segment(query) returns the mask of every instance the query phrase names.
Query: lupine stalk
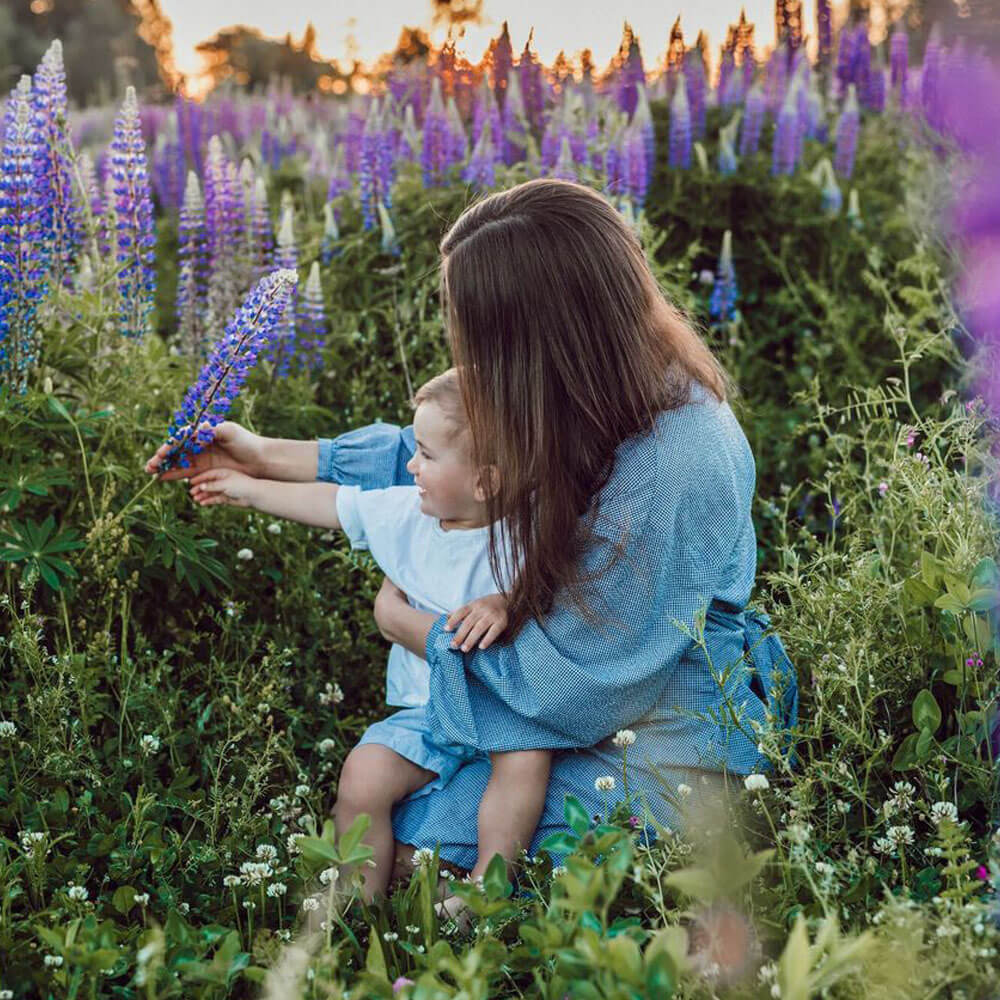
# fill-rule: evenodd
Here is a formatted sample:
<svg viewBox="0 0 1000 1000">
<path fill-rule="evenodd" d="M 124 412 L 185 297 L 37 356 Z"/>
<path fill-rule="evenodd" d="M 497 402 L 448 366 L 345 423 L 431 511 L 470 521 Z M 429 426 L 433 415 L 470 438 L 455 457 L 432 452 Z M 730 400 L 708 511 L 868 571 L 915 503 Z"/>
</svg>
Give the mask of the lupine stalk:
<svg viewBox="0 0 1000 1000">
<path fill-rule="evenodd" d="M 697 139 L 703 139 L 705 132 L 707 80 L 700 49 L 695 47 L 686 54 L 684 63 L 683 76 L 685 80 L 688 99 L 692 138 Z"/>
<path fill-rule="evenodd" d="M 341 239 L 332 202 L 326 202 L 323 207 L 324 221 L 324 231 L 321 246 L 321 260 L 324 266 L 328 266 L 332 262 L 332 258 L 340 252 L 336 244 Z"/>
<path fill-rule="evenodd" d="M 542 73 L 542 68 L 530 47 L 531 41 L 530 33 L 520 57 L 518 68 L 518 74 L 523 100 L 524 111 L 527 122 L 534 128 L 538 127 L 541 121 L 544 101 Z"/>
<path fill-rule="evenodd" d="M 213 349 L 198 378 L 188 391 L 169 428 L 168 442 L 173 446 L 160 466 L 161 472 L 176 466 L 188 468 L 194 455 L 202 451 L 213 439 L 215 426 L 225 419 L 233 402 L 269 340 L 272 330 L 288 307 L 297 279 L 297 271 L 280 269 L 262 277 L 246 297 Z"/>
<path fill-rule="evenodd" d="M 204 308 L 205 280 L 204 205 L 197 177 L 193 171 L 189 173 L 179 219 L 178 234 L 179 247 L 178 251 L 179 271 L 176 305 L 178 332 L 184 353 L 194 357 L 201 356 L 206 346 L 205 341 Z"/>
<path fill-rule="evenodd" d="M 492 49 L 493 60 L 492 75 L 494 95 L 499 109 L 502 113 L 506 102 L 507 90 L 513 64 L 513 52 L 507 22 L 503 21 L 501 34 Z"/>
<path fill-rule="evenodd" d="M 731 231 L 725 230 L 709 305 L 709 315 L 715 322 L 730 322 L 734 317 L 738 295 L 738 285 L 732 260 Z"/>
<path fill-rule="evenodd" d="M 431 97 L 424 120 L 421 154 L 421 164 L 425 188 L 444 183 L 447 165 L 448 147 L 448 122 L 441 91 L 440 80 L 435 76 L 432 85 Z"/>
<path fill-rule="evenodd" d="M 492 140 L 492 127 L 489 119 L 485 119 L 471 156 L 462 171 L 463 180 L 481 189 L 485 189 L 493 187 L 495 183 L 495 168 L 497 159 Z"/>
<path fill-rule="evenodd" d="M 752 87 L 747 95 L 740 137 L 739 154 L 743 159 L 754 154 L 758 151 L 766 105 L 764 93 L 758 82 Z"/>
<path fill-rule="evenodd" d="M 143 338 L 149 327 L 155 292 L 154 254 L 155 234 L 145 151 L 134 87 L 129 87 L 120 113 L 116 121 L 112 143 L 112 176 L 114 184 L 116 227 L 116 255 L 119 296 L 119 328 L 122 334 L 131 338 Z"/>
<path fill-rule="evenodd" d="M 385 206 L 380 203 L 377 207 L 382 231 L 381 249 L 385 253 L 395 256 L 401 255 L 401 249 L 391 217 Z"/>
<path fill-rule="evenodd" d="M 218 135 L 213 135 L 209 142 L 204 188 L 207 271 L 207 308 L 209 324 L 218 323 L 235 308 L 240 289 L 239 263 L 237 259 L 239 240 L 238 216 L 243 214 L 238 204 L 237 181 L 225 155 Z"/>
<path fill-rule="evenodd" d="M 273 363 L 275 376 L 284 378 L 289 372 L 290 364 L 297 350 L 296 309 L 296 292 L 292 290 L 289 305 L 278 322 L 274 325 L 266 358 Z M 294 232 L 294 213 L 291 205 L 286 204 L 283 210 L 274 253 L 274 264 L 280 269 L 298 271 L 298 249 Z"/>
<path fill-rule="evenodd" d="M 742 111 L 737 111 L 726 125 L 720 129 L 719 138 L 719 147 L 717 161 L 717 167 L 721 175 L 731 175 L 737 171 L 736 138 L 742 116 Z"/>
<path fill-rule="evenodd" d="M 311 266 L 304 291 L 299 300 L 299 310 L 296 322 L 299 333 L 299 342 L 296 360 L 300 370 L 317 371 L 322 367 L 322 353 L 325 346 L 327 328 L 319 262 L 314 261 Z"/>
<path fill-rule="evenodd" d="M 688 104 L 686 79 L 682 74 L 679 78 L 670 107 L 669 146 L 669 166 L 673 168 L 689 168 L 691 160 L 691 126 L 690 109 Z"/>
<path fill-rule="evenodd" d="M 506 93 L 506 100 L 503 110 L 503 128 L 502 151 L 505 164 L 510 165 L 526 160 L 529 128 L 526 116 L 518 76 L 513 73 L 509 78 Z"/>
<path fill-rule="evenodd" d="M 6 109 L 3 149 L 0 158 L 0 388 L 22 393 L 26 390 L 28 372 L 36 357 L 38 346 L 36 315 L 37 303 L 44 291 L 45 277 L 43 254 L 45 206 L 42 195 L 42 135 L 32 105 L 30 76 L 23 75 L 11 95 Z"/>
<path fill-rule="evenodd" d="M 860 125 L 860 117 L 855 86 L 851 84 L 848 89 L 848 96 L 839 120 L 836 132 L 834 165 L 837 173 L 848 179 L 852 175 Z"/>
<path fill-rule="evenodd" d="M 798 152 L 797 134 L 798 130 L 798 109 L 797 88 L 793 87 L 788 90 L 778 116 L 774 139 L 771 175 L 789 175 L 794 173 Z"/>
</svg>

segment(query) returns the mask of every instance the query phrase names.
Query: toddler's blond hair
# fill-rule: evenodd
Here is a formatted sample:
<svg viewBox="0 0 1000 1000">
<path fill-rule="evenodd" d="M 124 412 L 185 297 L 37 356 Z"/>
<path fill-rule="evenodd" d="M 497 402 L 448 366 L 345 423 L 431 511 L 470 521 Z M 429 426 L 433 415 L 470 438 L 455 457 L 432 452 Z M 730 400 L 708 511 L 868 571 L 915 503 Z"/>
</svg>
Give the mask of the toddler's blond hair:
<svg viewBox="0 0 1000 1000">
<path fill-rule="evenodd" d="M 455 437 L 467 435 L 470 430 L 462 396 L 457 367 L 452 367 L 428 380 L 417 389 L 411 400 L 411 407 L 415 410 L 421 403 L 432 402 L 439 406 L 454 429 Z"/>
</svg>

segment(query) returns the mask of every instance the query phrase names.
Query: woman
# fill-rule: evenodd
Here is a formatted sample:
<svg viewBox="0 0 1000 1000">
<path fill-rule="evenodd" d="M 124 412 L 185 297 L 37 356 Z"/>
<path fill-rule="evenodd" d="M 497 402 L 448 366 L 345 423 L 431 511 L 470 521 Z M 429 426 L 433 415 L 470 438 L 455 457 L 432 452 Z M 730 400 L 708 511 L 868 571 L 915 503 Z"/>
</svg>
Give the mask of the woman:
<svg viewBox="0 0 1000 1000">
<path fill-rule="evenodd" d="M 777 636 L 762 637 L 767 617 L 743 612 L 755 579 L 756 543 L 751 517 L 756 471 L 749 445 L 727 402 L 728 379 L 706 345 L 659 291 L 634 233 L 604 197 L 578 184 L 542 178 L 490 196 L 465 211 L 441 241 L 441 304 L 472 430 L 475 463 L 501 470 L 489 506 L 491 560 L 496 570 L 504 552 L 519 569 L 507 599 L 510 624 L 501 642 L 466 654 L 452 649 L 444 618 L 417 611 L 388 580 L 376 600 L 376 619 L 384 636 L 426 657 L 432 671 L 428 715 L 432 739 L 482 750 L 443 787 L 422 790 L 396 806 L 392 826 L 401 845 L 440 847 L 441 858 L 468 869 L 476 858 L 476 811 L 489 777 L 488 753 L 531 748 L 556 749 L 546 805 L 533 845 L 564 826 L 565 795 L 574 795 L 593 813 L 604 811 L 609 793 L 594 787 L 598 778 L 612 776 L 663 825 L 677 823 L 677 797 L 709 775 L 748 774 L 767 763 L 757 748 L 763 731 L 784 731 L 795 722 L 796 678 Z M 273 478 L 318 478 L 372 488 L 413 482 L 404 467 L 416 448 L 411 430 L 378 423 L 330 441 L 271 444 L 229 424 L 195 468 L 226 463 Z M 269 450 L 286 456 L 278 468 L 266 463 Z"/>
</svg>

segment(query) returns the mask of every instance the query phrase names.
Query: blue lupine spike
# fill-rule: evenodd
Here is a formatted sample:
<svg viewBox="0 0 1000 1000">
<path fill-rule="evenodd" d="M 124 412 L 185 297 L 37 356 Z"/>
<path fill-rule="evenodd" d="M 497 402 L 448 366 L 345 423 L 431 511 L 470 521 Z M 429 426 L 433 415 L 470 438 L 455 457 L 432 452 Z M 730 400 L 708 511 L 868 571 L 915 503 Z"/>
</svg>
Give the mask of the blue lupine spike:
<svg viewBox="0 0 1000 1000">
<path fill-rule="evenodd" d="M 766 105 L 764 94 L 761 86 L 758 81 L 751 87 L 746 99 L 740 137 L 739 154 L 742 159 L 754 154 L 758 151 Z"/>
<path fill-rule="evenodd" d="M 233 402 L 269 339 L 272 330 L 286 310 L 297 281 L 297 271 L 280 269 L 263 277 L 248 294 L 212 350 L 195 383 L 190 387 L 174 417 L 168 432 L 168 441 L 172 446 L 159 470 L 165 471 L 176 466 L 188 469 L 192 457 L 211 442 L 214 427 L 224 420 Z"/>
<path fill-rule="evenodd" d="M 736 172 L 738 164 L 735 148 L 736 136 L 742 116 L 742 112 L 738 110 L 730 121 L 719 132 L 719 148 L 717 158 L 717 167 L 721 175 L 729 175 Z"/>
<path fill-rule="evenodd" d="M 771 175 L 789 175 L 794 173 L 798 154 L 798 104 L 797 89 L 793 87 L 788 90 L 778 116 L 774 139 Z"/>
<path fill-rule="evenodd" d="M 669 166 L 673 168 L 690 168 L 692 143 L 690 109 L 688 103 L 686 77 L 682 74 L 678 76 L 677 83 L 670 107 L 669 144 Z"/>
<path fill-rule="evenodd" d="M 204 353 L 206 331 L 204 321 L 205 272 L 206 260 L 205 254 L 204 205 L 197 176 L 192 170 L 188 177 L 178 225 L 178 279 L 176 305 L 177 327 L 183 353 L 193 357 L 199 357 Z"/>
<path fill-rule="evenodd" d="M 36 358 L 39 338 L 36 317 L 37 304 L 45 290 L 45 272 L 43 248 L 45 231 L 44 224 L 42 133 L 32 106 L 31 77 L 24 74 L 11 94 L 5 111 L 3 148 L 0 157 L 0 391 L 9 390 L 22 395 L 26 390 L 28 373 Z"/>
<path fill-rule="evenodd" d="M 732 258 L 731 231 L 725 230 L 709 305 L 709 314 L 714 321 L 722 323 L 731 321 L 734 317 L 736 304 L 738 297 L 738 284 Z"/>
<path fill-rule="evenodd" d="M 376 191 L 378 180 L 376 172 L 377 148 L 381 130 L 381 123 L 379 115 L 379 102 L 376 98 L 370 106 L 369 112 L 361 139 L 359 181 L 363 228 L 367 232 L 375 227 L 375 205 L 379 198 L 380 193 Z"/>
<path fill-rule="evenodd" d="M 838 175 L 848 178 L 852 175 L 860 125 L 860 117 L 855 86 L 850 83 L 846 101 L 838 123 L 836 132 L 834 165 Z"/>
<path fill-rule="evenodd" d="M 114 184 L 116 227 L 116 255 L 119 296 L 119 329 L 124 336 L 140 340 L 148 331 L 155 297 L 155 280 L 154 263 L 155 233 L 147 165 L 135 89 L 130 86 L 115 124 L 112 145 L 112 176 Z"/>
</svg>

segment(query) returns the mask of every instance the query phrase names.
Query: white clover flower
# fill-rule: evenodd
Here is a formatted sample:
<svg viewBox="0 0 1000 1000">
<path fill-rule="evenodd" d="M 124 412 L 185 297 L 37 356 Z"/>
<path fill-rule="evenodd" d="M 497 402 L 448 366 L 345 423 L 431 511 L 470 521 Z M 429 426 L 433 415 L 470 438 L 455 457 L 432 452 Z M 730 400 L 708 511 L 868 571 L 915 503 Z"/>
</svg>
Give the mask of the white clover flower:
<svg viewBox="0 0 1000 1000">
<path fill-rule="evenodd" d="M 258 860 L 266 862 L 271 862 L 276 860 L 278 856 L 278 852 L 277 848 L 270 844 L 266 843 L 257 844 L 255 855 Z"/>
<path fill-rule="evenodd" d="M 321 884 L 326 885 L 336 882 L 339 876 L 338 868 L 334 867 L 329 867 L 320 873 L 319 878 Z"/>
<path fill-rule="evenodd" d="M 287 891 L 287 884 L 280 882 L 273 882 L 268 887 L 266 891 L 268 896 L 274 898 L 284 896 Z"/>
<path fill-rule="evenodd" d="M 558 865 L 553 867 L 552 874 L 553 878 L 560 876 L 566 873 L 568 869 L 563 865 Z"/>
<path fill-rule="evenodd" d="M 679 783 L 677 787 L 677 791 L 680 796 L 684 798 L 688 797 L 692 793 L 692 788 L 685 783 Z"/>
<path fill-rule="evenodd" d="M 14 995 L 12 990 L 6 989 L 0 989 L 0 1000 L 13 1000 Z"/>
<path fill-rule="evenodd" d="M 183 915 L 187 915 L 190 911 L 190 904 L 183 900 L 177 907 L 178 911 Z"/>
<path fill-rule="evenodd" d="M 341 703 L 344 699 L 344 695 L 342 690 L 339 685 L 328 681 L 319 696 L 320 704 L 326 707 Z"/>
<path fill-rule="evenodd" d="M 22 850 L 26 854 L 32 854 L 35 850 L 46 838 L 45 832 L 39 831 L 23 831 L 20 836 L 20 842 Z"/>
<path fill-rule="evenodd" d="M 236 554 L 236 558 L 242 561 L 249 561 L 253 559 L 254 555 L 251 549 L 247 548 L 241 548 Z"/>
<path fill-rule="evenodd" d="M 242 884 L 243 879 L 239 876 L 230 874 L 223 877 L 222 883 L 225 888 L 234 888 Z"/>
<path fill-rule="evenodd" d="M 428 866 L 433 862 L 434 852 L 431 848 L 423 847 L 415 850 L 411 862 L 414 868 L 423 868 Z"/>
<path fill-rule="evenodd" d="M 136 893 L 133 898 L 134 903 L 143 907 L 148 905 L 150 897 L 148 893 Z"/>
<path fill-rule="evenodd" d="M 912 845 L 915 839 L 913 829 L 907 825 L 898 825 L 889 827 L 886 831 L 886 836 L 895 846 Z"/>
<path fill-rule="evenodd" d="M 614 745 L 624 748 L 631 746 L 636 742 L 636 736 L 635 732 L 629 729 L 622 729 L 617 731 L 613 739 Z"/>
<path fill-rule="evenodd" d="M 330 738 L 325 738 L 317 745 L 317 749 L 320 754 L 324 756 L 331 756 L 336 750 L 337 746 L 336 741 Z"/>
<path fill-rule="evenodd" d="M 595 778 L 594 786 L 597 791 L 608 792 L 612 791 L 615 787 L 615 780 L 614 776 L 608 775 Z"/>
<path fill-rule="evenodd" d="M 293 833 L 288 835 L 286 842 L 286 850 L 289 855 L 295 855 L 301 852 L 301 849 L 298 844 L 298 840 L 303 834 Z"/>
<path fill-rule="evenodd" d="M 945 817 L 955 823 L 958 823 L 958 812 L 956 806 L 951 801 L 939 801 L 932 804 L 930 812 L 931 818 L 935 825 L 940 825 Z"/>
<path fill-rule="evenodd" d="M 142 735 L 140 742 L 140 750 L 144 755 L 149 756 L 159 751 L 161 744 L 160 740 L 156 735 L 150 734 Z"/>
<path fill-rule="evenodd" d="M 399 936 L 397 932 L 387 931 L 383 933 L 383 939 L 387 942 L 392 942 L 398 940 Z"/>
<path fill-rule="evenodd" d="M 89 893 L 85 886 L 78 886 L 70 883 L 66 890 L 68 898 L 78 901 L 83 901 L 87 900 Z"/>
<path fill-rule="evenodd" d="M 302 902 L 302 909 L 307 912 L 316 911 L 320 908 L 320 901 L 314 897 L 306 897 Z"/>
<path fill-rule="evenodd" d="M 406 925 L 405 929 L 408 934 L 416 934 L 420 932 L 420 927 L 415 925 Z"/>
<path fill-rule="evenodd" d="M 288 803 L 287 796 L 282 795 L 270 798 L 268 805 L 272 812 L 279 813 L 287 807 Z"/>
<path fill-rule="evenodd" d="M 768 779 L 764 774 L 755 773 L 746 776 L 744 780 L 744 785 L 747 790 L 752 792 L 765 790 L 770 787 Z"/>
<path fill-rule="evenodd" d="M 310 794 L 310 786 L 307 784 L 299 784 L 294 788 L 294 793 L 297 797 L 304 798 Z"/>
<path fill-rule="evenodd" d="M 851 804 L 843 800 L 837 799 L 835 802 L 835 809 L 842 814 L 846 814 L 850 812 L 851 808 Z"/>
<path fill-rule="evenodd" d="M 263 862 L 259 863 L 255 862 L 244 862 L 240 867 L 240 873 L 244 882 L 248 885 L 258 885 L 273 875 L 273 871 L 271 865 Z"/>
<path fill-rule="evenodd" d="M 810 824 L 796 821 L 789 825 L 786 832 L 789 839 L 796 844 L 803 845 L 807 843 L 812 833 L 812 827 Z"/>
<path fill-rule="evenodd" d="M 282 531 L 282 525 L 278 522 L 272 522 L 268 524 L 266 531 L 273 535 L 280 535 Z"/>
<path fill-rule="evenodd" d="M 248 910 L 256 909 L 256 903 L 251 899 L 245 899 L 242 903 L 243 907 Z"/>
<path fill-rule="evenodd" d="M 43 960 L 45 966 L 58 968 L 63 965 L 64 960 L 62 956 L 58 955 L 46 954 Z"/>
<path fill-rule="evenodd" d="M 17 727 L 13 721 L 0 721 L 0 739 L 5 740 L 12 740 L 16 737 Z"/>
<path fill-rule="evenodd" d="M 834 865 L 824 861 L 817 861 L 814 866 L 817 872 L 825 877 L 829 877 L 833 875 L 835 871 Z"/>
</svg>

